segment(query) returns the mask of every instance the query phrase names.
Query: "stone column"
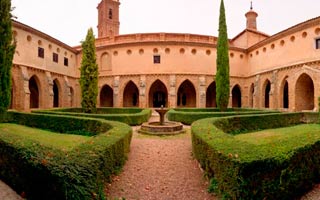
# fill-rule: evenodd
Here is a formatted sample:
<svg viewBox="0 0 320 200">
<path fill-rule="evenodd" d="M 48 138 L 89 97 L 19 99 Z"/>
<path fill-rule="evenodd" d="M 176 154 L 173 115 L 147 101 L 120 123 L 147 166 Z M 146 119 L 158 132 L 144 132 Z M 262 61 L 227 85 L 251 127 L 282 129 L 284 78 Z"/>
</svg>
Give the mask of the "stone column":
<svg viewBox="0 0 320 200">
<path fill-rule="evenodd" d="M 206 106 L 206 77 L 204 76 L 200 76 L 199 79 L 199 90 L 197 107 L 201 108 L 205 108 Z"/>
<path fill-rule="evenodd" d="M 176 75 L 170 75 L 170 83 L 169 94 L 169 98 L 168 96 L 169 103 L 168 107 L 173 108 L 175 108 L 177 104 L 177 100 L 176 87 Z"/>
<path fill-rule="evenodd" d="M 254 83 L 254 87 L 253 102 L 253 108 L 261 108 L 262 104 L 262 102 L 260 102 L 260 97 L 259 99 L 260 91 L 260 75 L 256 75 L 255 81 Z"/>
<path fill-rule="evenodd" d="M 278 75 L 278 71 L 276 70 L 274 71 L 273 72 L 271 82 L 270 95 L 269 93 L 270 103 L 270 107 L 271 109 L 275 109 L 278 108 L 278 98 L 277 98 L 278 96 L 276 88 L 278 80 L 277 75 Z"/>
<path fill-rule="evenodd" d="M 48 88 L 44 88 L 45 90 L 47 89 L 48 93 L 45 92 L 45 93 L 41 95 L 43 97 L 41 98 L 40 96 L 40 102 L 39 100 L 40 106 L 38 107 L 43 108 L 53 108 L 54 97 L 53 88 L 53 80 L 50 72 L 45 72 L 45 73 L 47 80 L 48 85 L 45 86 Z M 48 94 L 50 96 L 45 96 L 44 94 Z"/>
<path fill-rule="evenodd" d="M 64 76 L 64 87 L 65 85 L 64 89 L 63 98 L 64 96 L 63 101 L 62 107 L 72 107 L 71 102 L 71 92 L 70 90 L 71 86 L 70 84 L 67 76 Z"/>
<path fill-rule="evenodd" d="M 20 109 L 25 111 L 29 111 L 30 109 L 30 98 L 29 81 L 30 76 L 29 78 L 28 72 L 26 67 L 20 66 L 22 78 L 23 84 L 23 91 L 21 95 L 22 99 L 21 99 L 22 101 L 18 103 L 18 110 L 20 110 Z"/>
<path fill-rule="evenodd" d="M 140 77 L 140 81 L 139 96 L 139 107 L 142 108 L 147 107 L 146 104 L 147 106 L 146 94 L 145 96 L 146 90 L 146 77 L 145 75 L 141 75 Z"/>
<path fill-rule="evenodd" d="M 119 88 L 120 80 L 120 76 L 116 76 L 114 77 L 113 90 L 113 99 L 114 107 L 120 107 L 119 94 Z"/>
</svg>

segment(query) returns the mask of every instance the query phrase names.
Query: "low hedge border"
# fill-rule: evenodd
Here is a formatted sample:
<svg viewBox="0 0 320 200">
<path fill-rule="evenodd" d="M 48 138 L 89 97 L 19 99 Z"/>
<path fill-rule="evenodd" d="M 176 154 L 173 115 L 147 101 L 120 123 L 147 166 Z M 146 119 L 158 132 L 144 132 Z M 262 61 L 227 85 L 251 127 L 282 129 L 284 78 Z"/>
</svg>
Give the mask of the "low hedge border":
<svg viewBox="0 0 320 200">
<path fill-rule="evenodd" d="M 150 117 L 152 112 L 151 109 L 129 108 L 97 108 L 97 114 L 91 114 L 83 113 L 81 108 L 70 108 L 66 109 L 58 109 L 38 110 L 34 110 L 31 112 L 36 113 L 48 114 L 63 115 L 75 116 L 82 117 L 98 118 L 102 119 L 122 122 L 130 125 L 131 126 L 140 125 L 145 122 L 147 122 Z"/>
<path fill-rule="evenodd" d="M 320 141 L 306 145 L 303 147 L 289 150 L 275 150 L 270 146 L 258 146 L 234 139 L 233 135 L 245 132 L 289 126 L 304 123 L 307 116 L 311 117 L 308 122 L 316 122 L 318 113 L 282 113 L 280 114 L 274 114 L 243 116 L 228 117 L 222 118 L 210 118 L 197 121 L 192 124 L 192 134 L 193 154 L 206 172 L 211 181 L 210 189 L 214 191 L 225 199 L 293 199 L 302 195 L 311 188 L 316 181 L 319 181 L 320 175 Z"/>
<path fill-rule="evenodd" d="M 104 187 L 107 181 L 110 181 L 111 175 L 119 171 L 127 158 L 132 134 L 132 129 L 128 125 L 118 122 L 95 119 L 66 116 L 26 113 L 8 112 L 6 118 L 2 116 L 2 122 L 14 123 L 59 132 L 72 132 L 73 134 L 88 135 L 92 136 L 92 139 L 76 147 L 70 151 L 65 151 L 45 146 L 33 140 L 23 139 L 17 136 L 5 134 L 0 134 L 0 177 L 20 194 L 25 193 L 27 199 L 71 199 L 75 200 L 92 199 L 105 199 Z"/>
<path fill-rule="evenodd" d="M 180 122 L 184 124 L 189 125 L 196 121 L 200 119 L 216 117 L 221 117 L 239 115 L 262 114 L 271 113 L 279 113 L 278 111 L 270 110 L 260 110 L 248 109 L 236 108 L 230 109 L 230 108 L 225 112 L 221 112 L 216 108 L 205 108 L 201 109 L 197 108 L 179 108 L 177 109 L 171 109 L 167 114 L 169 120 L 171 121 L 175 121 Z"/>
</svg>

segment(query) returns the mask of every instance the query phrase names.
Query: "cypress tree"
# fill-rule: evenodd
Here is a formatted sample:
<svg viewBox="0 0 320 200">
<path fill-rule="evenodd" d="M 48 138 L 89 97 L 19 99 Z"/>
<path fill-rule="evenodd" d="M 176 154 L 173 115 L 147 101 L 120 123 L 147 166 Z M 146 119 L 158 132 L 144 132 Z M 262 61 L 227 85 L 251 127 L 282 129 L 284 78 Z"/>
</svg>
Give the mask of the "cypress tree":
<svg viewBox="0 0 320 200">
<path fill-rule="evenodd" d="M 0 112 L 2 113 L 7 111 L 11 102 L 11 90 L 12 86 L 11 73 L 13 58 L 15 50 L 15 42 L 13 38 L 11 14 L 11 0 L 0 0 Z"/>
<path fill-rule="evenodd" d="M 217 107 L 221 110 L 219 111 L 224 111 L 227 109 L 229 100 L 229 89 L 230 85 L 229 74 L 229 57 L 227 28 L 226 21 L 224 4 L 223 0 L 221 0 L 220 8 L 219 27 L 219 34 L 217 44 L 217 54 L 216 65 L 217 69 L 216 76 L 216 95 Z"/>
<path fill-rule="evenodd" d="M 80 83 L 82 95 L 82 99 L 81 104 L 84 112 L 88 113 L 92 113 L 96 112 L 96 107 L 98 91 L 98 66 L 96 62 L 96 61 L 95 39 L 92 28 L 91 27 L 88 31 L 86 38 L 84 42 L 82 42 L 82 52 L 81 72 Z"/>
</svg>

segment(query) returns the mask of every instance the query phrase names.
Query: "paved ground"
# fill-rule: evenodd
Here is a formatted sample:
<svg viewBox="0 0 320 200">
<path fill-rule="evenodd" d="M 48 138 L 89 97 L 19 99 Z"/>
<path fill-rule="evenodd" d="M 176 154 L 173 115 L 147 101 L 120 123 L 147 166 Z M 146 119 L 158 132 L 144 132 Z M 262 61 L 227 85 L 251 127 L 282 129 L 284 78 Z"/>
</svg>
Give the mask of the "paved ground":
<svg viewBox="0 0 320 200">
<path fill-rule="evenodd" d="M 0 200 L 22 200 L 22 198 L 8 186 L 0 180 Z"/>
</svg>

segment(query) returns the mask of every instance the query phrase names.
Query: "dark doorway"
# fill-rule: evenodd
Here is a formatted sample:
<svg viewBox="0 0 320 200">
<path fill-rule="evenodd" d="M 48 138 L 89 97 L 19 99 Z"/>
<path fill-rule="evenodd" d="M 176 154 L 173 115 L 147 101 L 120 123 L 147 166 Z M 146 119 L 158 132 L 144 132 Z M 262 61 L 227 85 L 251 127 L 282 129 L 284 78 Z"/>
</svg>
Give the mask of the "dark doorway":
<svg viewBox="0 0 320 200">
<path fill-rule="evenodd" d="M 126 107 L 138 107 L 139 105 L 139 92 L 138 88 L 133 81 L 129 81 L 126 86 L 124 90 L 123 99 L 123 106 Z"/>
<path fill-rule="evenodd" d="M 102 89 L 101 88 L 100 97 L 100 106 L 103 107 L 113 107 L 113 89 L 108 85 L 104 85 Z"/>
<path fill-rule="evenodd" d="M 216 100 L 216 83 L 214 82 L 212 82 L 207 89 L 206 94 L 206 107 L 217 107 Z"/>
<path fill-rule="evenodd" d="M 241 108 L 242 104 L 241 106 L 241 91 L 239 85 L 236 85 L 232 90 L 232 107 L 235 108 Z"/>
<path fill-rule="evenodd" d="M 167 89 L 163 82 L 159 81 L 161 80 L 156 80 L 151 86 L 149 92 L 149 107 L 155 107 L 155 108 L 163 106 L 164 107 L 166 107 L 168 103 L 167 101 L 168 97 L 168 94 Z"/>
<path fill-rule="evenodd" d="M 188 80 L 185 80 L 180 86 L 178 90 L 177 101 L 177 106 L 180 107 L 196 107 L 196 91 L 192 83 Z"/>
<path fill-rule="evenodd" d="M 39 91 L 37 83 L 35 76 L 34 76 L 30 78 L 29 83 L 30 99 L 30 108 L 39 108 Z"/>
<path fill-rule="evenodd" d="M 270 106 L 270 95 L 271 85 L 270 81 L 268 81 L 266 82 L 265 91 L 265 108 L 269 108 Z"/>
<path fill-rule="evenodd" d="M 308 110 L 313 110 L 314 108 L 314 85 L 313 81 L 310 76 L 304 73 L 304 74 L 301 75 L 297 81 L 295 90 L 296 102 L 296 106 L 295 106 L 297 111 Z"/>
<path fill-rule="evenodd" d="M 288 85 L 288 81 L 285 81 L 283 92 L 283 108 L 289 108 L 289 92 Z"/>
<path fill-rule="evenodd" d="M 54 96 L 53 107 L 59 107 L 59 90 L 57 80 L 54 80 L 53 85 L 53 90 Z"/>
</svg>

